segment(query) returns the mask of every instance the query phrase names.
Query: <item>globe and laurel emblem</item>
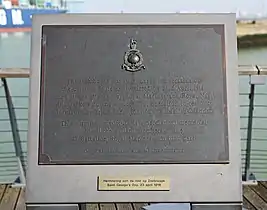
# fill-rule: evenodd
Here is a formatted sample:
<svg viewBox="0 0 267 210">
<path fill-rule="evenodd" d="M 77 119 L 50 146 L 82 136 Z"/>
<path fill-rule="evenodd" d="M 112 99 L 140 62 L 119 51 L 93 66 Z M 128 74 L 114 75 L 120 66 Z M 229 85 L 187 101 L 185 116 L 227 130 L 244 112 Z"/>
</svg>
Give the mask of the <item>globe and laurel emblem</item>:
<svg viewBox="0 0 267 210">
<path fill-rule="evenodd" d="M 135 72 L 146 69 L 143 63 L 143 57 L 139 50 L 137 48 L 137 41 L 133 39 L 130 39 L 129 49 L 126 53 L 125 51 L 124 60 L 124 64 L 122 65 L 122 69 L 127 70 L 125 71 Z"/>
</svg>

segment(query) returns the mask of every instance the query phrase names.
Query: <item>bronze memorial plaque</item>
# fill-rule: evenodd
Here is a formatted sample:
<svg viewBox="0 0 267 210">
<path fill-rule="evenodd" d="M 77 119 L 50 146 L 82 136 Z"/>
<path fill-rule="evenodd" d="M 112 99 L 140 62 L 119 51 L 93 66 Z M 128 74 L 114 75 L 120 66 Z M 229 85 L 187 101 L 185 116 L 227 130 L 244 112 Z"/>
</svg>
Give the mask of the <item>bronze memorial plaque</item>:
<svg viewBox="0 0 267 210">
<path fill-rule="evenodd" d="M 42 51 L 39 145 L 39 164 L 57 164 L 61 165 L 80 164 L 134 164 L 225 163 L 229 162 L 226 79 L 225 64 L 224 25 L 147 25 L 139 26 L 135 25 L 85 26 L 69 26 L 45 25 L 42 29 L 43 38 Z"/>
</svg>

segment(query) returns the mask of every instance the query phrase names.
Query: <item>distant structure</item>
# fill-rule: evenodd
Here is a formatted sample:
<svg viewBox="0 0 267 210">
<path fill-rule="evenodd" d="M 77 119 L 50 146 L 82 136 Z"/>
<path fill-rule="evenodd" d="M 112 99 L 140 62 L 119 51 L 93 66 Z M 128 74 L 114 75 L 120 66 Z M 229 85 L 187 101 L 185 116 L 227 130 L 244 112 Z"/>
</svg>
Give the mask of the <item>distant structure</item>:
<svg viewBox="0 0 267 210">
<path fill-rule="evenodd" d="M 258 21 L 267 20 L 267 13 L 258 13 L 254 14 L 252 13 L 248 13 L 244 11 L 239 11 L 239 9 L 236 13 L 236 20 L 239 22 L 243 21 L 254 22 Z M 208 12 L 202 11 L 179 11 L 176 13 L 206 13 Z M 224 12 L 227 13 L 232 13 L 230 12 Z"/>
</svg>

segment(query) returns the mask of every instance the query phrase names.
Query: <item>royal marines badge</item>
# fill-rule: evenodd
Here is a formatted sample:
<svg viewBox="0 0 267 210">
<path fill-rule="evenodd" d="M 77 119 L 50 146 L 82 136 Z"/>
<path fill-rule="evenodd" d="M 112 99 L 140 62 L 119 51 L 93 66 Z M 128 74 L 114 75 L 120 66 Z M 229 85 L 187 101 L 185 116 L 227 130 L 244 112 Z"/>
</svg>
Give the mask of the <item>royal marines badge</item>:
<svg viewBox="0 0 267 210">
<path fill-rule="evenodd" d="M 143 57 L 139 50 L 137 48 L 137 41 L 132 39 L 131 39 L 130 40 L 129 50 L 125 53 L 124 58 L 124 64 L 122 65 L 122 69 L 127 70 L 125 71 L 135 72 L 146 69 L 143 63 Z"/>
</svg>

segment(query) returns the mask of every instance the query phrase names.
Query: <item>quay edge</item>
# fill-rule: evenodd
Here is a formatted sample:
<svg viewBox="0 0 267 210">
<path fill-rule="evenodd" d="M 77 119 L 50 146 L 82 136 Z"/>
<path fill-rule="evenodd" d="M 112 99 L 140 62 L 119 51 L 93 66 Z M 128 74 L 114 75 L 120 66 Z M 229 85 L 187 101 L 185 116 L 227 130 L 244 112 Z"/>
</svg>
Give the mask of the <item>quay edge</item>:
<svg viewBox="0 0 267 210">
<path fill-rule="evenodd" d="M 263 21 L 251 22 L 238 22 L 237 25 L 237 40 L 238 48 L 258 47 L 262 47 L 267 46 L 267 20 L 261 20 Z"/>
</svg>

